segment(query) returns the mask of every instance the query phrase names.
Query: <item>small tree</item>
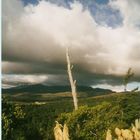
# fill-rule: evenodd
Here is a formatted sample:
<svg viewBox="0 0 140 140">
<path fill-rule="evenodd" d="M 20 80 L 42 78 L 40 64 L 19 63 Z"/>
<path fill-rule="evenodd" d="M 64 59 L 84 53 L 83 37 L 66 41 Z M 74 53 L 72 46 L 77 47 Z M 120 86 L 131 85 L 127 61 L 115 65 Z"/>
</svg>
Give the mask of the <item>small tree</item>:
<svg viewBox="0 0 140 140">
<path fill-rule="evenodd" d="M 70 60 L 68 48 L 67 47 L 66 52 L 67 65 L 67 69 L 70 83 L 72 92 L 73 99 L 75 110 L 79 109 L 78 108 L 78 102 L 76 88 L 76 80 L 73 80 L 72 71 L 73 65 L 71 65 Z"/>
<path fill-rule="evenodd" d="M 133 73 L 131 68 L 129 68 L 125 76 L 124 77 L 124 90 L 126 93 L 127 89 L 127 85 L 132 77 L 134 76 L 134 73 Z"/>
</svg>

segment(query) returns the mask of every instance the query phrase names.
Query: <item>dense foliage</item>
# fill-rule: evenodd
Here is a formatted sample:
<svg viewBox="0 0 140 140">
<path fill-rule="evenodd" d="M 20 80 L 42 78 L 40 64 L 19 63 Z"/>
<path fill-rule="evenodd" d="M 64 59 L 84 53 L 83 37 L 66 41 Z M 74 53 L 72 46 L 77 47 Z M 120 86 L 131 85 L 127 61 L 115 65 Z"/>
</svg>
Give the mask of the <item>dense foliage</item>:
<svg viewBox="0 0 140 140">
<path fill-rule="evenodd" d="M 20 104 L 8 102 L 8 101 L 4 99 L 3 102 L 2 108 L 3 112 L 2 119 L 2 136 L 4 140 L 10 140 L 8 139 L 15 140 L 53 140 L 54 138 L 53 131 L 54 123 L 56 119 L 60 113 L 65 112 L 72 111 L 72 106 L 71 108 L 70 104 L 67 105 L 67 102 L 62 102 L 66 105 L 64 108 L 61 103 L 57 101 L 51 104 L 38 104 L 34 103 L 28 104 L 24 103 Z"/>
<path fill-rule="evenodd" d="M 79 110 L 72 113 L 64 114 L 63 113 L 59 119 L 59 122 L 64 123 L 64 122 L 67 124 L 70 131 L 70 134 L 71 140 L 93 140 L 93 138 L 96 140 L 103 139 L 105 138 L 104 134 L 108 128 L 112 129 L 119 125 L 121 127 L 126 125 L 122 120 L 123 117 L 122 110 L 120 110 L 119 106 L 113 106 L 112 104 L 104 102 L 100 105 L 98 105 L 94 107 L 90 107 L 84 106 L 80 108 L 79 109 Z"/>
<path fill-rule="evenodd" d="M 20 137 L 22 140 L 23 134 L 24 136 L 22 129 L 22 125 L 24 120 L 25 114 L 22 109 L 20 105 L 16 104 L 9 104 L 6 99 L 3 99 L 2 104 L 2 139 L 5 140 L 12 139 L 10 140 L 15 140 L 16 137 Z"/>
<path fill-rule="evenodd" d="M 140 104 L 136 98 L 137 97 L 136 94 L 129 95 L 128 93 L 128 96 L 121 97 L 117 99 L 116 97 L 116 102 L 103 102 L 99 105 L 92 107 L 84 106 L 79 108 L 79 109 L 80 110 L 69 113 L 63 113 L 58 119 L 58 121 L 62 124 L 66 123 L 68 126 L 70 132 L 70 136 L 71 140 L 104 140 L 105 138 L 105 134 L 108 128 L 112 130 L 116 128 L 114 127 L 124 128 L 128 128 L 135 119 L 140 117 Z"/>
<path fill-rule="evenodd" d="M 105 139 L 106 129 L 114 129 L 116 126 L 120 128 L 128 128 L 135 119 L 139 118 L 140 114 L 140 93 L 118 93 L 111 95 L 107 95 L 100 97 L 91 97 L 83 99 L 79 99 L 79 103 L 81 107 L 77 111 L 73 111 L 73 105 L 71 100 L 57 100 L 43 104 L 29 103 L 23 102 L 18 103 L 3 101 L 2 114 L 3 112 L 3 125 L 2 129 L 3 139 L 6 140 L 54 140 L 53 130 L 55 123 L 55 119 L 62 123 L 66 122 L 70 130 L 70 136 L 71 140 L 75 140 L 82 139 L 87 140 L 85 139 L 91 140 L 90 139 L 94 140 L 98 139 Z M 88 106 L 83 106 L 86 104 Z"/>
</svg>

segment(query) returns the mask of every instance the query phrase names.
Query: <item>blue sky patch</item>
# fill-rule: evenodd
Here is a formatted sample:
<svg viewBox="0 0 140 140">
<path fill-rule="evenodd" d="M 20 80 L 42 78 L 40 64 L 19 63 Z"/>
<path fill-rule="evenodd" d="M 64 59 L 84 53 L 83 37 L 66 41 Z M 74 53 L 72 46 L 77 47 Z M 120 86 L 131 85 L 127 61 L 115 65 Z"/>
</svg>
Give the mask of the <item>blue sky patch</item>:
<svg viewBox="0 0 140 140">
<path fill-rule="evenodd" d="M 40 0 L 22 0 L 25 6 L 29 4 L 38 4 L 38 1 Z"/>
<path fill-rule="evenodd" d="M 123 18 L 122 17 L 120 13 L 120 11 L 112 9 L 108 4 L 109 0 L 86 0 L 88 1 L 82 0 L 76 0 L 78 1 L 83 5 L 84 9 L 88 9 L 93 17 L 97 23 L 98 24 L 104 26 L 108 26 L 114 28 L 115 28 L 122 25 Z M 70 3 L 74 2 L 74 0 L 45 0 L 60 6 L 62 6 L 69 9 L 70 7 Z M 38 0 L 21 0 L 25 3 L 23 4 L 26 5 L 30 3 L 32 4 L 36 4 L 40 1 Z"/>
<path fill-rule="evenodd" d="M 102 4 L 106 4 L 110 1 L 108 0 L 94 0 L 97 2 L 95 3 Z"/>
</svg>

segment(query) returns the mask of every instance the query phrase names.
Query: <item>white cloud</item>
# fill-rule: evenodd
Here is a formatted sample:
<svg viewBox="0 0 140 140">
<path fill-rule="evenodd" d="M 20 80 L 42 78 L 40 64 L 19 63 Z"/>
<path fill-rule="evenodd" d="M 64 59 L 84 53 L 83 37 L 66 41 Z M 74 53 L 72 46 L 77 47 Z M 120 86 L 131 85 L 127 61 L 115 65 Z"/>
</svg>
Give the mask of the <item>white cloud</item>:
<svg viewBox="0 0 140 140">
<path fill-rule="evenodd" d="M 34 84 L 37 83 L 41 83 L 47 80 L 49 78 L 45 75 L 5 75 L 2 77 L 2 81 L 5 82 L 2 84 L 16 84 L 19 83 L 17 84 L 24 83 Z"/>
<path fill-rule="evenodd" d="M 109 89 L 113 91 L 119 92 L 123 92 L 124 90 L 124 86 L 122 85 L 114 85 L 114 86 L 107 84 L 100 84 L 92 86 L 94 88 L 98 88 Z M 139 89 L 140 87 L 140 83 L 136 82 L 132 82 L 127 85 L 127 90 L 130 91 L 138 87 Z"/>
</svg>

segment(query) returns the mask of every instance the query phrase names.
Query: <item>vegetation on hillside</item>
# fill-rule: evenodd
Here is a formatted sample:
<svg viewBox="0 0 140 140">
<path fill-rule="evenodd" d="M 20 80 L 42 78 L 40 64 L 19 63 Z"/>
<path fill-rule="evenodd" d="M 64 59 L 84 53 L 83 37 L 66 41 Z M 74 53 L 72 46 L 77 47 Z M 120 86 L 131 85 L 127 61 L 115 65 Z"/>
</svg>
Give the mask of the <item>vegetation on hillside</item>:
<svg viewBox="0 0 140 140">
<path fill-rule="evenodd" d="M 19 115 L 22 109 L 22 115 L 17 118 L 10 116 L 14 116 L 15 104 L 7 101 L 5 103 L 3 100 L 3 111 L 4 115 L 2 121 L 4 125 L 4 117 L 11 118 L 13 123 L 6 128 L 2 127 L 3 137 L 6 135 L 6 129 L 10 132 L 5 138 L 5 140 L 9 140 L 9 138 L 12 140 L 53 140 L 54 138 L 53 129 L 55 125 L 55 120 L 58 120 L 63 126 L 66 122 L 69 129 L 70 136 L 70 140 L 75 140 L 82 139 L 86 140 L 85 137 L 94 140 L 98 139 L 100 136 L 100 140 L 105 139 L 107 129 L 113 130 L 117 127 L 122 128 L 129 128 L 132 122 L 140 116 L 140 92 L 132 93 L 133 92 L 125 94 L 121 93 L 116 93 L 111 95 L 107 95 L 94 97 L 88 97 L 84 99 L 79 99 L 79 108 L 77 111 L 73 111 L 72 102 L 71 98 L 67 100 L 57 100 L 43 104 L 27 103 L 29 104 L 23 103 L 18 104 L 20 107 L 19 111 L 17 112 Z M 87 104 L 87 106 L 83 105 Z"/>
<path fill-rule="evenodd" d="M 84 106 L 80 107 L 78 111 L 76 111 L 69 113 L 63 113 L 58 119 L 58 121 L 62 124 L 66 123 L 68 126 L 70 132 L 70 136 L 71 140 L 100 140 L 104 140 L 107 129 L 113 130 L 117 127 L 122 128 L 128 128 L 135 119 L 139 118 L 140 114 L 140 103 L 139 103 L 133 100 L 136 98 L 136 94 L 129 95 L 129 93 L 127 96 L 116 98 L 117 101 L 115 102 L 103 102 L 98 105 L 92 107 Z"/>
<path fill-rule="evenodd" d="M 5 140 L 13 139 L 14 140 L 15 136 L 18 135 L 18 137 L 22 138 L 23 137 L 22 134 L 23 136 L 22 130 L 23 128 L 22 127 L 24 120 L 25 114 L 22 109 L 20 105 L 16 104 L 9 104 L 5 98 L 4 98 L 2 102 L 2 139 Z"/>
</svg>

